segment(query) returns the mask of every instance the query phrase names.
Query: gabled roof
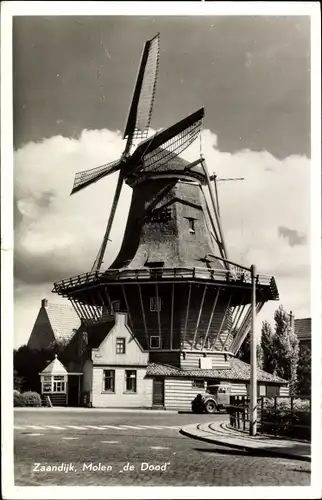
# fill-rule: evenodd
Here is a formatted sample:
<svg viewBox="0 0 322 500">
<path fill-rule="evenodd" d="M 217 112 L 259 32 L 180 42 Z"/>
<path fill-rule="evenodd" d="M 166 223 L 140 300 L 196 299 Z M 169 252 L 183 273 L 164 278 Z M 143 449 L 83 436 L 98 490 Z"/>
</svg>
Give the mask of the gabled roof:
<svg viewBox="0 0 322 500">
<path fill-rule="evenodd" d="M 150 376 L 157 376 L 205 378 L 219 378 L 225 380 L 239 380 L 250 381 L 250 365 L 237 358 L 231 357 L 229 360 L 229 367 L 217 369 L 196 369 L 184 370 L 173 366 L 156 363 L 152 363 L 148 365 L 146 374 Z M 257 377 L 259 382 L 266 382 L 282 384 L 286 384 L 287 381 L 277 376 L 271 374 L 259 369 L 257 371 Z"/>
<path fill-rule="evenodd" d="M 80 325 L 80 320 L 73 307 L 68 304 L 55 304 L 48 302 L 45 308 L 56 340 L 65 339 L 69 339 L 73 336 Z"/>
<path fill-rule="evenodd" d="M 57 355 L 56 353 L 53 361 L 41 372 L 42 374 L 55 375 L 66 375 L 67 371 L 63 364 L 58 360 Z"/>
<path fill-rule="evenodd" d="M 294 321 L 294 325 L 295 333 L 297 336 L 299 340 L 310 340 L 311 338 L 311 318 L 303 318 L 299 319 L 295 319 Z"/>
</svg>

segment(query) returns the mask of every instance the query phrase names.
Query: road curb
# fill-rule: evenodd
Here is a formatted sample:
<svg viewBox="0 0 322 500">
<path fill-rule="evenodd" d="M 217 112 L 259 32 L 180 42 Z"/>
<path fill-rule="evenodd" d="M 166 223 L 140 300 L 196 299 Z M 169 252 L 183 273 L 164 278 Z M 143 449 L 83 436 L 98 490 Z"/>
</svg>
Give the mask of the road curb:
<svg viewBox="0 0 322 500">
<path fill-rule="evenodd" d="M 222 439 L 217 439 L 213 437 L 203 436 L 199 434 L 206 431 L 198 430 L 194 424 L 193 426 L 187 426 L 180 429 L 179 433 L 186 437 L 188 437 L 197 440 L 206 442 L 211 444 L 215 444 L 227 447 L 244 451 L 256 452 L 256 454 L 266 456 L 277 456 L 281 458 L 290 458 L 302 461 L 311 462 L 311 457 L 297 455 L 292 453 L 275 450 L 271 450 L 266 448 L 260 448 L 247 445 L 239 445 L 234 443 L 230 443 L 228 440 Z M 195 432 L 192 431 L 192 427 L 194 428 Z M 196 430 L 198 433 L 197 435 Z"/>
</svg>

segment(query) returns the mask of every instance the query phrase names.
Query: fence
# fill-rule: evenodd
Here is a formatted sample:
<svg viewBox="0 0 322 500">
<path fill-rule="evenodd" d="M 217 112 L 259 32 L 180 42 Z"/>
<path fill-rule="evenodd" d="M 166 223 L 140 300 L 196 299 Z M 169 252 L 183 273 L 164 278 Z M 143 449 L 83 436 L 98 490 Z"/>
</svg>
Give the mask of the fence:
<svg viewBox="0 0 322 500">
<path fill-rule="evenodd" d="M 306 396 L 291 396 L 287 397 L 281 396 L 270 397 L 264 396 L 259 396 L 257 402 L 257 428 L 258 432 L 304 439 L 310 439 L 311 435 L 311 399 Z M 232 396 L 228 410 L 230 419 L 230 425 L 235 428 L 244 431 L 249 430 L 249 398 L 245 396 Z"/>
</svg>

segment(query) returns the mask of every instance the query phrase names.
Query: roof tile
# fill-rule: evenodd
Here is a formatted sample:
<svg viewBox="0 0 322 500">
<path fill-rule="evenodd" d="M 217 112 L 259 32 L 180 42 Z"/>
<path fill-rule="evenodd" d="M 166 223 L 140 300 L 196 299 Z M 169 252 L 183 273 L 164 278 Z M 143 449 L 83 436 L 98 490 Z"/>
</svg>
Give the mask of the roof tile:
<svg viewBox="0 0 322 500">
<path fill-rule="evenodd" d="M 68 304 L 54 304 L 48 302 L 46 309 L 47 314 L 56 339 L 57 340 L 66 339 L 71 339 L 80 325 L 80 320 L 78 316 L 72 307 Z"/>
<path fill-rule="evenodd" d="M 231 357 L 229 361 L 230 365 L 228 368 L 212 369 L 201 369 L 185 370 L 168 365 L 156 363 L 149 364 L 147 368 L 147 375 L 152 376 L 168 376 L 187 377 L 218 378 L 226 380 L 243 380 L 250 381 L 250 365 L 237 358 Z M 257 371 L 257 377 L 259 382 L 283 383 L 287 383 L 287 381 L 277 376 L 271 374 L 259 369 Z"/>
<path fill-rule="evenodd" d="M 311 318 L 302 318 L 300 319 L 295 319 L 294 322 L 295 333 L 297 336 L 299 340 L 310 339 L 311 339 Z"/>
</svg>

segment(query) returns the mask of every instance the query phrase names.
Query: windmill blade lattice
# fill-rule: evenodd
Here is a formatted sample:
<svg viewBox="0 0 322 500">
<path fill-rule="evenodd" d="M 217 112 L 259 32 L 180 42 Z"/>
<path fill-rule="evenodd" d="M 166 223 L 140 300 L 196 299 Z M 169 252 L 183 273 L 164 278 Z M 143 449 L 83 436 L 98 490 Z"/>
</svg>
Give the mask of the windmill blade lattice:
<svg viewBox="0 0 322 500">
<path fill-rule="evenodd" d="M 143 139 L 147 137 L 149 129 L 155 97 L 156 87 L 159 67 L 160 49 L 160 36 L 159 33 L 153 38 L 146 42 L 143 52 L 134 93 L 124 134 L 124 139 L 128 139 L 127 147 L 129 151 L 133 139 Z"/>
<path fill-rule="evenodd" d="M 75 174 L 74 184 L 72 189 L 71 194 L 73 194 L 96 182 L 102 178 L 120 169 L 121 165 L 121 160 L 117 160 L 110 163 L 99 166 L 89 170 L 79 172 Z"/>
<path fill-rule="evenodd" d="M 202 121 L 204 114 L 204 108 L 202 108 L 165 130 L 157 133 L 153 136 L 140 144 L 132 156 L 132 161 L 135 166 L 142 162 L 142 171 L 152 171 L 160 167 L 181 153 L 192 144 L 200 132 Z"/>
</svg>

